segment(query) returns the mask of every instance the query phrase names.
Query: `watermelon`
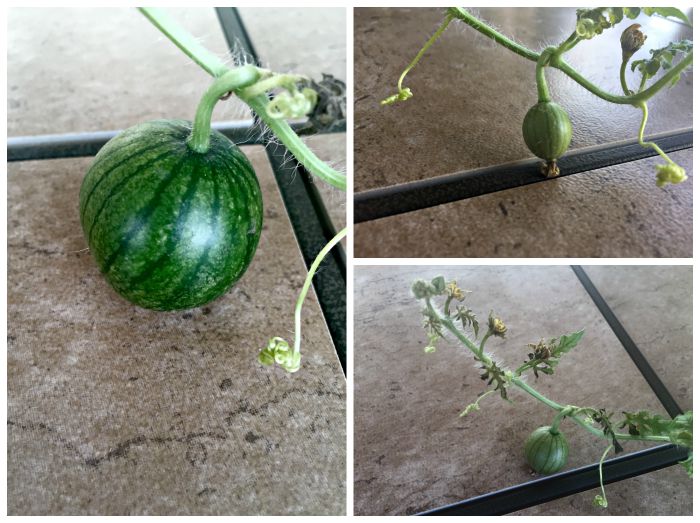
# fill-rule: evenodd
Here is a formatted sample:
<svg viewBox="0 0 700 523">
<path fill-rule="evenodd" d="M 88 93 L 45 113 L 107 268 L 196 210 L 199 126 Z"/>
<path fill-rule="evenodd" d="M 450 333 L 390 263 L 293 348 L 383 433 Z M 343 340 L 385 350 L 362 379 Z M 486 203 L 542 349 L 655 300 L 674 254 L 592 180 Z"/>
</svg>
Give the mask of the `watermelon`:
<svg viewBox="0 0 700 523">
<path fill-rule="evenodd" d="M 211 130 L 209 150 L 204 153 L 194 152 L 186 142 L 192 128 L 191 122 L 178 120 L 155 120 L 131 127 L 110 140 L 99 152 L 84 179 L 80 191 L 80 218 L 83 231 L 92 255 L 109 283 L 123 297 L 141 307 L 159 310 L 187 309 L 202 305 L 222 295 L 243 275 L 254 256 L 262 229 L 262 198 L 259 184 L 252 166 L 240 149 L 219 132 Z"/>
<path fill-rule="evenodd" d="M 541 102 L 530 108 L 526 114 L 522 127 L 523 136 L 527 146 L 535 156 L 548 161 L 555 161 L 567 151 L 572 137 L 572 126 L 567 113 L 560 105 L 551 102 Z"/>
</svg>

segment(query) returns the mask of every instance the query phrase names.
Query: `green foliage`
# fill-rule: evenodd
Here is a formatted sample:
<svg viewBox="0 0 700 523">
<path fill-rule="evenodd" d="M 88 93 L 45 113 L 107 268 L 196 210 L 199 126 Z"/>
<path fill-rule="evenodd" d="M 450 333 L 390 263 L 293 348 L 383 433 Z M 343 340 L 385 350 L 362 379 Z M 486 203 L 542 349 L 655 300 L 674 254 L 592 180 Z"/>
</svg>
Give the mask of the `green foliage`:
<svg viewBox="0 0 700 523">
<path fill-rule="evenodd" d="M 622 447 L 617 439 L 614 429 L 614 425 L 612 421 L 613 413 L 608 414 L 604 408 L 599 409 L 588 409 L 587 413 L 592 420 L 602 427 L 602 429 L 605 436 L 609 438 L 613 445 L 616 453 L 622 452 L 623 448 Z"/>
<path fill-rule="evenodd" d="M 483 372 L 480 377 L 482 380 L 487 381 L 488 386 L 494 384 L 494 390 L 499 392 L 502 399 L 508 400 L 507 393 L 507 388 L 511 380 L 504 370 L 499 367 L 496 363 L 492 361 L 484 362 L 478 358 L 474 358 L 478 361 L 482 361 L 481 368 Z"/>
<path fill-rule="evenodd" d="M 627 428 L 630 435 L 645 437 L 650 436 L 667 436 L 672 443 L 688 448 L 692 448 L 692 411 L 681 414 L 672 419 L 665 418 L 659 415 L 655 415 L 645 411 L 633 412 L 635 413 L 624 412 L 625 420 L 620 424 L 620 428 Z"/>
<path fill-rule="evenodd" d="M 549 375 L 554 374 L 554 368 L 559 362 L 563 354 L 567 353 L 576 346 L 584 335 L 584 331 L 582 330 L 566 335 L 562 335 L 559 339 L 553 338 L 546 342 L 542 340 L 536 344 L 527 345 L 534 350 L 528 354 L 529 360 L 516 371 L 516 375 L 520 375 L 526 370 L 531 369 L 537 379 L 540 372 Z"/>
<path fill-rule="evenodd" d="M 656 15 L 668 18 L 676 18 L 689 25 L 691 25 L 687 16 L 680 9 L 669 7 L 596 7 L 598 8 L 577 9 L 577 16 L 576 33 L 579 38 L 586 39 L 590 39 L 597 35 L 601 34 L 604 30 L 612 27 L 616 25 L 626 18 L 631 19 L 636 19 L 642 12 L 649 16 Z"/>
<path fill-rule="evenodd" d="M 692 51 L 693 47 L 693 42 L 689 40 L 683 40 L 676 42 L 671 42 L 663 48 L 650 50 L 651 57 L 648 59 L 642 59 L 631 62 L 631 71 L 638 70 L 645 77 L 650 78 L 654 76 L 661 70 L 670 70 L 673 66 L 674 57 L 683 56 Z M 670 87 L 676 84 L 680 78 L 680 75 L 676 75 L 669 84 Z"/>
<path fill-rule="evenodd" d="M 466 330 L 468 326 L 472 328 L 474 332 L 475 337 L 478 337 L 479 327 L 479 323 L 474 312 L 470 308 L 463 306 L 458 306 L 453 319 L 460 321 L 464 330 Z"/>
</svg>

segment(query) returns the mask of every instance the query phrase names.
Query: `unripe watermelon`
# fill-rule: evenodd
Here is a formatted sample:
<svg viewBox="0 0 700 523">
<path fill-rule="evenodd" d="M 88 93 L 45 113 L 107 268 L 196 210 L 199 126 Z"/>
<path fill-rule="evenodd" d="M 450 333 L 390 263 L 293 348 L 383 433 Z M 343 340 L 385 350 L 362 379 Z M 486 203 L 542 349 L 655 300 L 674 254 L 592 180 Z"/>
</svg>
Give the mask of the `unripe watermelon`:
<svg viewBox="0 0 700 523">
<path fill-rule="evenodd" d="M 527 462 L 534 471 L 540 474 L 552 474 L 559 471 L 566 465 L 568 458 L 569 446 L 567 440 L 561 432 L 555 431 L 549 426 L 543 426 L 532 432 L 528 438 L 525 445 L 525 454 Z"/>
<path fill-rule="evenodd" d="M 191 122 L 175 120 L 156 120 L 129 128 L 108 142 L 99 152 L 83 181 L 80 192 L 80 220 L 88 245 L 102 273 L 119 294 L 141 307 L 162 310 L 186 309 L 202 305 L 222 295 L 242 276 L 253 258 L 262 229 L 262 199 L 258 180 L 249 161 L 240 149 L 219 132 L 212 129 L 210 149 L 205 153 L 194 152 L 186 143 L 192 127 Z"/>
<path fill-rule="evenodd" d="M 539 103 L 529 109 L 524 119 L 522 128 L 523 136 L 527 146 L 535 156 L 548 161 L 554 161 L 564 154 L 568 148 L 572 137 L 572 128 L 570 120 L 565 110 L 559 105 L 551 101 Z"/>
</svg>

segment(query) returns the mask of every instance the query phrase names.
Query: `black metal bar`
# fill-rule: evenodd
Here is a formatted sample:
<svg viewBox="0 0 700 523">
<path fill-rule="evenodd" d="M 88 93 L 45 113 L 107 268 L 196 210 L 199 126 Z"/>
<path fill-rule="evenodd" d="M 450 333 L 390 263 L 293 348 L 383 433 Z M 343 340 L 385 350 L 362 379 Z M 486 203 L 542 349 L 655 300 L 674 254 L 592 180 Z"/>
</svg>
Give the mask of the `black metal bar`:
<svg viewBox="0 0 700 523">
<path fill-rule="evenodd" d="M 309 267 L 318 253 L 336 233 L 320 196 L 309 173 L 295 161 L 286 148 L 270 139 L 270 135 L 266 133 L 263 139 L 270 162 L 305 263 Z M 313 281 L 315 290 L 344 372 L 346 365 L 346 269 L 344 252 L 340 243 L 322 264 Z M 259 64 L 259 59 L 237 8 L 215 8 L 231 51 L 246 53 L 252 62 Z"/>
<path fill-rule="evenodd" d="M 571 266 L 574 272 L 589 295 L 645 379 L 669 415 L 674 417 L 682 413 L 683 411 L 626 330 L 611 309 L 581 266 Z"/>
<path fill-rule="evenodd" d="M 559 178 L 574 174 L 650 157 L 656 154 L 652 149 L 641 147 L 635 139 L 592 147 L 573 150 L 558 161 L 561 173 L 558 178 L 545 179 L 539 172 L 540 159 L 532 159 L 447 175 L 356 193 L 354 197 L 354 222 L 359 223 L 400 214 L 504 190 L 546 181 L 553 183 Z M 649 136 L 647 140 L 653 140 L 668 153 L 693 147 L 693 132 L 691 128 Z"/>
<path fill-rule="evenodd" d="M 7 152 L 9 161 L 22 161 L 93 156 L 103 147 L 106 142 L 118 134 L 121 130 L 107 131 L 14 137 L 8 138 Z M 263 137 L 260 129 L 254 126 L 252 120 L 245 121 L 233 121 L 212 123 L 212 127 L 222 133 L 238 145 L 263 145 Z M 315 134 L 305 122 L 294 122 L 291 127 L 299 134 L 304 135 Z"/>
<path fill-rule="evenodd" d="M 598 487 L 599 483 L 598 463 L 536 480 L 417 514 L 419 515 L 469 516 L 482 515 L 502 515 Z M 668 444 L 607 460 L 603 467 L 604 484 L 609 484 L 674 465 L 688 457 L 687 449 Z"/>
</svg>

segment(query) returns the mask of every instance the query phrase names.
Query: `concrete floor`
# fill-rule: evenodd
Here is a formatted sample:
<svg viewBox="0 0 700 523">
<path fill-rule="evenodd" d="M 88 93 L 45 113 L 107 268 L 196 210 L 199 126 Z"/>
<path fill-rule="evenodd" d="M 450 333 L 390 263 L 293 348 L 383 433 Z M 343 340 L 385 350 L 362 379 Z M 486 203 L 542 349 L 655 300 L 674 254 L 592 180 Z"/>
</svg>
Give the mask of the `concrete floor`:
<svg viewBox="0 0 700 523">
<path fill-rule="evenodd" d="M 406 102 L 382 108 L 378 102 L 393 92 L 398 77 L 441 20 L 441 9 L 357 8 L 355 14 L 355 191 L 358 192 L 531 157 L 521 137 L 521 120 L 536 98 L 533 64 L 499 46 L 466 25 L 454 22 L 405 79 L 415 96 Z M 468 232 L 460 226 L 460 236 L 445 238 L 443 244 L 453 246 L 430 255 L 446 257 L 511 257 L 572 256 L 688 256 L 692 235 L 692 184 L 686 184 L 659 190 L 654 187 L 655 160 L 635 162 L 594 173 L 577 175 L 547 184 L 539 184 L 362 224 L 356 227 L 356 255 L 362 257 L 425 257 L 426 238 L 435 237 L 435 229 L 448 230 L 452 224 L 470 224 Z M 558 71 L 550 71 L 548 77 L 552 97 L 568 111 L 574 129 L 571 149 L 635 138 L 640 120 L 640 111 L 599 100 Z M 479 14 L 508 35 L 534 50 L 564 39 L 573 28 L 573 8 L 527 8 L 515 9 L 479 8 Z M 619 92 L 619 35 L 627 24 L 621 24 L 600 37 L 579 45 L 566 57 L 582 74 L 610 92 Z M 651 101 L 648 134 L 692 127 L 692 72 L 688 72 L 674 89 L 665 91 Z M 665 45 L 671 39 L 690 37 L 690 33 L 675 23 L 641 17 L 648 39 L 644 51 Z M 621 202 L 626 210 L 633 206 L 662 208 L 683 224 L 658 234 L 653 213 L 620 213 Z M 578 232 L 575 238 L 567 234 L 556 235 L 562 221 L 548 216 L 560 211 Z M 477 242 L 494 223 L 499 223 L 500 248 L 495 252 L 495 242 Z M 594 208 L 609 229 L 592 231 L 590 208 Z M 510 215 L 504 227 L 499 204 L 519 209 L 517 216 Z M 689 173 L 693 172 L 690 151 L 678 155 Z M 661 235 L 671 240 L 653 254 Z M 619 195 L 606 201 L 601 192 Z M 571 208 L 570 199 L 580 204 Z"/>
<path fill-rule="evenodd" d="M 185 312 L 159 313 L 135 308 L 115 294 L 101 276 L 86 249 L 78 221 L 77 194 L 90 158 L 13 163 L 8 169 L 8 509 L 9 514 L 153 514 L 343 514 L 345 510 L 345 380 L 313 291 L 308 296 L 303 315 L 303 368 L 295 375 L 259 366 L 256 353 L 272 334 L 292 338 L 294 301 L 307 274 L 263 148 L 246 147 L 262 185 L 265 214 L 261 243 L 249 271 L 229 293 L 204 307 Z M 8 130 L 9 136 L 118 129 L 152 118 L 190 118 L 209 79 L 133 10 L 57 10 L 17 9 L 10 11 Z M 304 49 L 315 49 L 313 74 L 325 61 L 319 41 L 345 31 L 342 9 L 316 13 L 314 24 L 325 21 L 319 29 L 305 31 L 296 10 L 285 29 L 283 11 L 278 10 L 277 29 L 267 40 L 285 48 L 287 55 L 302 56 Z M 173 13 L 213 51 L 225 55 L 226 47 L 213 10 L 173 9 Z M 233 101 L 218 105 L 214 120 L 248 118 L 246 109 Z M 333 137 L 322 154 L 344 162 L 344 150 Z M 345 55 L 332 45 L 325 60 L 345 60 Z M 254 34 L 262 20 L 247 12 Z M 266 57 L 266 44 L 258 44 L 258 53 Z M 52 81 L 39 83 L 39 71 Z M 332 70 L 345 71 L 336 62 Z"/>
<path fill-rule="evenodd" d="M 511 394 L 512 406 L 493 396 L 482 401 L 481 410 L 461 419 L 457 415 L 485 389 L 469 356 L 453 341 L 441 341 L 435 354 L 424 354 L 425 338 L 419 306 L 408 289 L 415 278 L 430 278 L 441 274 L 472 291 L 466 301 L 484 323 L 490 309 L 502 317 L 509 328 L 506 341 L 489 342 L 488 349 L 513 368 L 525 358 L 525 344 L 583 328 L 587 331 L 581 343 L 560 362 L 555 375 L 528 381 L 557 402 L 604 407 L 610 411 L 646 409 L 663 413 L 661 406 L 569 266 L 427 267 L 360 266 L 355 269 L 354 507 L 356 515 L 411 514 L 525 482 L 534 477 L 522 458 L 522 446 L 527 435 L 538 426 L 551 422 L 551 411 L 518 391 Z M 589 274 L 651 362 L 667 356 L 670 361 L 658 371 L 666 384 L 678 382 L 682 388 L 673 389 L 684 408 L 692 408 L 692 336 L 689 328 L 691 272 L 687 267 L 639 267 L 632 270 L 598 267 Z M 673 467 L 609 486 L 610 507 L 604 513 L 592 506 L 594 490 L 521 512 L 525 514 L 560 515 L 690 515 L 692 511 L 692 482 L 680 467 Z M 595 463 L 604 450 L 604 443 L 567 422 L 562 427 L 572 448 L 567 469 Z M 656 314 L 657 330 L 663 332 L 662 342 L 653 343 L 650 329 L 639 322 L 628 322 L 632 304 L 642 303 Z M 626 453 L 651 446 L 631 441 L 624 445 Z"/>
</svg>

